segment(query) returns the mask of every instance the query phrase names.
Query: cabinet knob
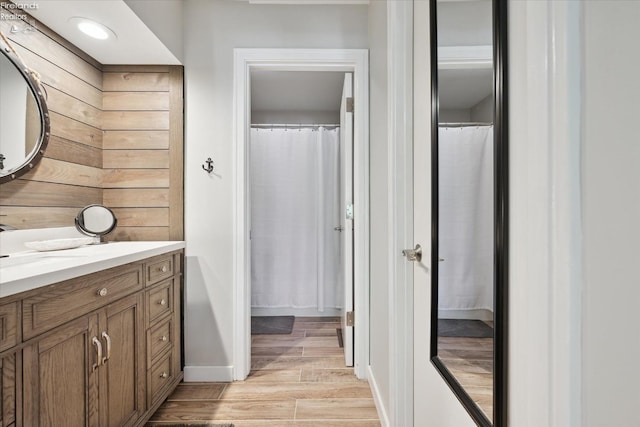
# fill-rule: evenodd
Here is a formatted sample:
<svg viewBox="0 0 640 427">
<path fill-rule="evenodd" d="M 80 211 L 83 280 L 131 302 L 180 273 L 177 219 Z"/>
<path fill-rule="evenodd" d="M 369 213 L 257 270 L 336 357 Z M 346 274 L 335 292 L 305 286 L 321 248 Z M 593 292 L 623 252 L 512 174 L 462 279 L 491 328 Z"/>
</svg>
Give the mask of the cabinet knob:
<svg viewBox="0 0 640 427">
<path fill-rule="evenodd" d="M 160 378 L 164 378 L 163 379 L 168 377 L 168 374 L 165 372 L 164 372 L 160 374 Z"/>
<path fill-rule="evenodd" d="M 163 306 L 166 305 L 166 301 L 165 299 L 161 299 L 158 304 Z"/>
<path fill-rule="evenodd" d="M 168 267 L 165 265 L 163 265 L 161 269 L 161 272 L 166 273 L 168 271 Z"/>
<path fill-rule="evenodd" d="M 162 336 L 160 339 L 160 341 L 165 342 L 169 339 L 165 336 Z"/>
<path fill-rule="evenodd" d="M 107 288 L 104 288 L 100 289 L 97 293 L 100 297 L 102 297 L 106 296 L 108 292 Z"/>
</svg>

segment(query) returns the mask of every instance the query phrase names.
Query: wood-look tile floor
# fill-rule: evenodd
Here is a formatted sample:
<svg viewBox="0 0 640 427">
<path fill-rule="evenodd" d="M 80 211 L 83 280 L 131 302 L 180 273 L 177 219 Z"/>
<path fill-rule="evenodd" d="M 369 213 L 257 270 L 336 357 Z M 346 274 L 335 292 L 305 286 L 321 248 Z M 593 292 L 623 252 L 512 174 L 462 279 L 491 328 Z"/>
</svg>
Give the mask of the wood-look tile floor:
<svg viewBox="0 0 640 427">
<path fill-rule="evenodd" d="M 172 423 L 233 423 L 235 427 L 379 427 L 380 423 L 368 383 L 357 379 L 352 368 L 345 367 L 343 350 L 339 347 L 336 331 L 340 326 L 339 318 L 296 317 L 291 335 L 252 335 L 252 370 L 246 381 L 230 383 L 182 383 L 153 416 L 147 426 L 157 427 Z"/>
<path fill-rule="evenodd" d="M 471 398 L 482 410 L 488 418 L 492 421 L 493 413 L 493 338 L 438 337 L 438 354 L 445 365 L 467 392 Z"/>
</svg>

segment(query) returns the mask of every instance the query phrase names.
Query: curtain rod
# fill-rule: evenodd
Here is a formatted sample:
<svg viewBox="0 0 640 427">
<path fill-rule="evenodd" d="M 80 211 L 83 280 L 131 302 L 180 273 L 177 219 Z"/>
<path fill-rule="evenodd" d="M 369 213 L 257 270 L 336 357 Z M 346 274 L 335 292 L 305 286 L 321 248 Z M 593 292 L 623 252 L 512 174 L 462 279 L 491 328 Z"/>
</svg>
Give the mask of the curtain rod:
<svg viewBox="0 0 640 427">
<path fill-rule="evenodd" d="M 341 124 L 251 124 L 250 126 L 253 128 L 301 128 L 308 127 L 312 128 L 323 127 L 339 127 Z"/>
<path fill-rule="evenodd" d="M 475 126 L 492 126 L 493 124 L 494 123 L 486 122 L 456 122 L 448 123 L 444 122 L 437 125 L 440 127 L 454 127 Z"/>
</svg>

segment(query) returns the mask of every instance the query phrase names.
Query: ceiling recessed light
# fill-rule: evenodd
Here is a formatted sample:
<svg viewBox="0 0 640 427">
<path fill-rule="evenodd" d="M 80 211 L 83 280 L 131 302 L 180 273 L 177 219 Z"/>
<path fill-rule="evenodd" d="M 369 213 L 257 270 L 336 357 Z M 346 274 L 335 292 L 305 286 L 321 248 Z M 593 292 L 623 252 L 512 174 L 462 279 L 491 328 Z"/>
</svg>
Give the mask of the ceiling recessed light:
<svg viewBox="0 0 640 427">
<path fill-rule="evenodd" d="M 97 22 L 90 19 L 79 17 L 73 17 L 69 19 L 69 23 L 70 22 L 77 26 L 78 29 L 85 34 L 93 38 L 100 40 L 105 40 L 111 38 L 118 38 L 114 31 L 102 24 Z"/>
</svg>

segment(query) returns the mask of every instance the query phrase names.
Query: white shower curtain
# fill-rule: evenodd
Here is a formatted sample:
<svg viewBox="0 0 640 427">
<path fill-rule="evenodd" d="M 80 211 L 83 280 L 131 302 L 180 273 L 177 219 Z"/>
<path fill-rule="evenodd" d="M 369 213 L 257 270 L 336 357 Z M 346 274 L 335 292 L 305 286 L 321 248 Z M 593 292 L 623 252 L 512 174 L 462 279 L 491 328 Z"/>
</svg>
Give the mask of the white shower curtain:
<svg viewBox="0 0 640 427">
<path fill-rule="evenodd" d="M 251 130 L 251 222 L 252 308 L 315 308 L 319 311 L 339 307 L 338 281 L 340 264 L 339 233 L 333 229 L 339 224 L 339 129 L 312 128 L 288 129 L 255 129 Z"/>
<path fill-rule="evenodd" d="M 441 311 L 485 309 L 493 312 L 493 283 L 494 279 L 493 262 L 493 211 L 493 128 L 489 126 L 475 126 L 471 127 L 439 128 L 439 257 L 445 260 L 439 263 L 438 282 L 438 306 Z"/>
</svg>

